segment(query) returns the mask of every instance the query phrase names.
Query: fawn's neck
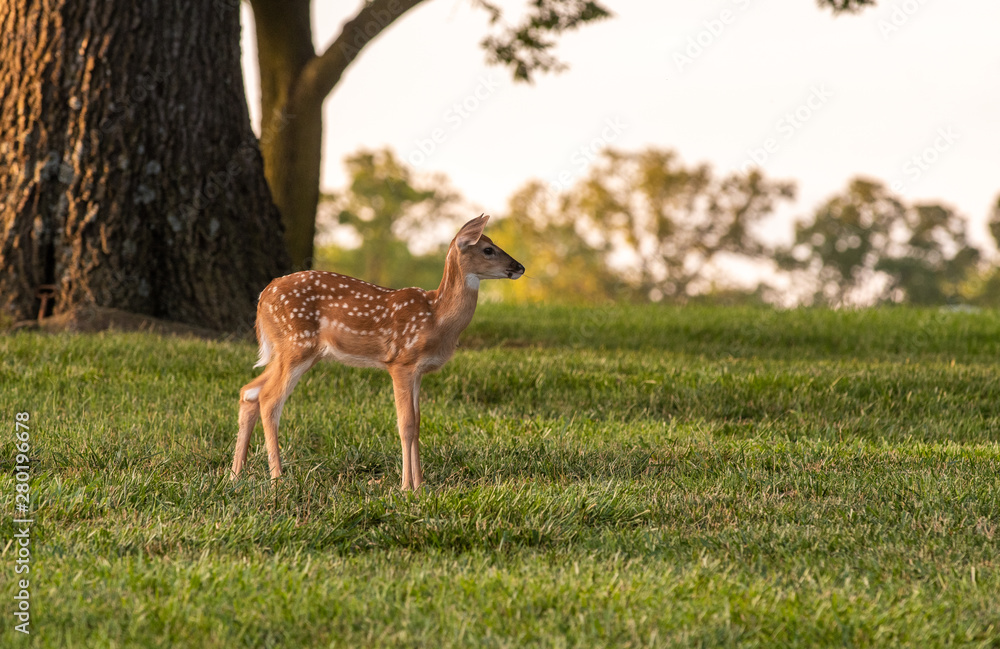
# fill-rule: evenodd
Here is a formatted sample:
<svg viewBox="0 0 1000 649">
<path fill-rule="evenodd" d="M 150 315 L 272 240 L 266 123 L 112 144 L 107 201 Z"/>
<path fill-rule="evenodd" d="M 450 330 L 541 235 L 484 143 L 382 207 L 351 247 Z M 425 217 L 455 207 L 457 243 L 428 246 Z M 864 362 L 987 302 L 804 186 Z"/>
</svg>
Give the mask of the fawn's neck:
<svg viewBox="0 0 1000 649">
<path fill-rule="evenodd" d="M 454 330 L 456 335 L 466 328 L 471 321 L 477 304 L 478 296 L 479 278 L 473 275 L 467 276 L 462 270 L 458 260 L 458 251 L 454 248 L 450 248 L 446 260 L 443 277 L 439 286 L 432 298 L 435 304 L 435 318 L 449 329 Z"/>
</svg>

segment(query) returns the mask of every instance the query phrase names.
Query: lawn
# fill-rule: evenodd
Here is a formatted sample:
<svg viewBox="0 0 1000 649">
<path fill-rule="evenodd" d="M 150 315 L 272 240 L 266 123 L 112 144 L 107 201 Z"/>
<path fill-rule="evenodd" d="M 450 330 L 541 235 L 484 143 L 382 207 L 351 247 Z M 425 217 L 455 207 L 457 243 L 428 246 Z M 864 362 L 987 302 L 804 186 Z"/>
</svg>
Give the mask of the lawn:
<svg viewBox="0 0 1000 649">
<path fill-rule="evenodd" d="M 2 647 L 541 647 L 1000 646 L 1000 313 L 902 309 L 848 311 L 638 307 L 597 309 L 482 305 L 454 360 L 423 383 L 421 449 L 427 488 L 418 495 L 399 493 L 400 452 L 388 375 L 325 363 L 305 376 L 286 406 L 280 434 L 286 474 L 276 486 L 269 485 L 262 432 L 255 431 L 245 478 L 232 485 L 227 476 L 235 439 L 238 389 L 254 376 L 255 345 L 128 333 L 0 336 L 0 439 Z M 30 413 L 31 500 L 30 637 L 15 631 L 16 594 L 15 415 Z"/>
</svg>

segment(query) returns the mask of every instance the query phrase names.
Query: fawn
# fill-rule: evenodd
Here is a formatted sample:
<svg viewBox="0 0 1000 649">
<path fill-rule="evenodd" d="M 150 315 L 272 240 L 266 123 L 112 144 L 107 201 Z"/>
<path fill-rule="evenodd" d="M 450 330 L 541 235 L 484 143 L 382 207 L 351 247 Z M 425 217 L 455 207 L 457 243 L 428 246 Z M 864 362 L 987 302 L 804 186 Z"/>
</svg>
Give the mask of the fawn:
<svg viewBox="0 0 1000 649">
<path fill-rule="evenodd" d="M 454 353 L 460 333 L 469 325 L 476 309 L 480 279 L 519 278 L 526 269 L 482 233 L 490 216 L 482 215 L 464 224 L 449 246 L 440 287 L 429 292 L 419 288 L 388 289 L 333 272 L 303 271 L 275 279 L 260 294 L 255 327 L 260 349 L 256 367 L 266 366 L 264 372 L 240 390 L 239 428 L 231 475 L 236 480 L 246 459 L 250 437 L 258 419 L 262 419 L 271 478 L 276 480 L 282 473 L 278 440 L 278 427 L 283 405 L 302 375 L 321 359 L 333 359 L 350 366 L 384 368 L 391 374 L 402 450 L 402 489 L 416 489 L 423 482 L 419 451 L 419 392 L 422 375 L 440 369 Z"/>
</svg>

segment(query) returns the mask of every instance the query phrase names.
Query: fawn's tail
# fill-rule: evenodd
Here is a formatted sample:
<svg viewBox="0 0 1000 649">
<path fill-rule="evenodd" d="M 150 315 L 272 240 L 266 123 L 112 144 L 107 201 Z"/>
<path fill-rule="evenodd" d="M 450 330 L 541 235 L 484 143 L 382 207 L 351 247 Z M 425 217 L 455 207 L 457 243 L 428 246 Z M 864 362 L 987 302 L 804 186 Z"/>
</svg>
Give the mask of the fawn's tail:
<svg viewBox="0 0 1000 649">
<path fill-rule="evenodd" d="M 267 335 L 260 326 L 258 321 L 256 328 L 259 342 L 258 359 L 254 367 L 264 367 L 271 359 L 272 345 Z"/>
</svg>

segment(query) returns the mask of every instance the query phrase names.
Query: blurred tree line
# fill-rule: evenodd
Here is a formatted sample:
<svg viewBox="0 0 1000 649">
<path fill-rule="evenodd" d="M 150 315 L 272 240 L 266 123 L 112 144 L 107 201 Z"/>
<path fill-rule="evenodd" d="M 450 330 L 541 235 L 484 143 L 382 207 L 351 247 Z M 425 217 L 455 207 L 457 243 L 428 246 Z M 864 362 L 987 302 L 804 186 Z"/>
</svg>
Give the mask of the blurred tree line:
<svg viewBox="0 0 1000 649">
<path fill-rule="evenodd" d="M 526 261 L 528 273 L 522 281 L 483 284 L 493 297 L 520 302 L 689 302 L 803 304 L 833 307 L 891 303 L 1000 305 L 1000 277 L 995 244 L 1000 240 L 1000 198 L 989 218 L 986 246 L 974 244 L 968 219 L 940 203 L 907 203 L 876 179 L 856 178 L 812 213 L 789 224 L 776 218 L 778 207 L 795 199 L 795 183 L 767 178 L 758 170 L 719 176 L 707 165 L 686 165 L 673 151 L 655 148 L 632 152 L 606 148 L 577 183 L 559 192 L 543 181 L 531 180 L 509 198 L 506 214 L 495 214 L 490 235 L 515 257 Z M 388 150 L 358 152 L 345 160 L 351 182 L 345 191 L 322 197 L 316 267 L 354 275 L 382 285 L 434 287 L 439 283 L 445 248 L 456 227 L 476 211 L 441 176 L 419 177 Z"/>
</svg>

